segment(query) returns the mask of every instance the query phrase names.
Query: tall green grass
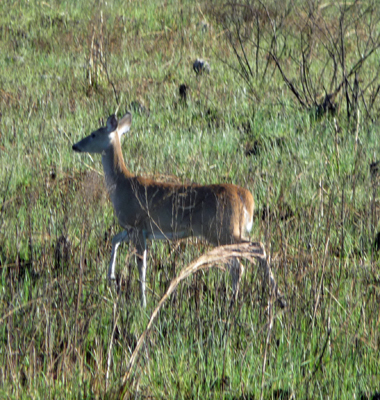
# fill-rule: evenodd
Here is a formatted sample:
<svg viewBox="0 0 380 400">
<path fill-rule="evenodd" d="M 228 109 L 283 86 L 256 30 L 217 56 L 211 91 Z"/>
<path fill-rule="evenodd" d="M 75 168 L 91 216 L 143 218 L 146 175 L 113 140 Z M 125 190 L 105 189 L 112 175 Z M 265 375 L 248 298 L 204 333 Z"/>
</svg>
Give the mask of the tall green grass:
<svg viewBox="0 0 380 400">
<path fill-rule="evenodd" d="M 133 398 L 224 398 L 228 399 L 279 398 L 370 398 L 379 392 L 380 301 L 378 240 L 378 175 L 370 172 L 370 164 L 379 158 L 379 124 L 361 118 L 357 139 L 343 112 L 335 116 L 341 129 L 338 133 L 331 115 L 316 119 L 314 113 L 300 109 L 276 72 L 259 87 L 260 100 L 253 100 L 239 76 L 219 58 L 221 54 L 234 59 L 221 29 L 200 5 L 190 2 L 17 2 L 0 2 L 0 383 L 0 398 L 115 398 L 132 353 L 153 309 L 178 271 L 209 248 L 197 239 L 179 243 L 151 243 L 148 259 L 148 305 L 145 311 L 139 307 L 139 287 L 132 246 L 123 245 L 117 261 L 118 287 L 112 290 L 105 285 L 112 236 L 120 230 L 104 190 L 100 157 L 78 156 L 71 151 L 71 144 L 98 128 L 120 103 L 119 114 L 133 107 L 133 128 L 121 145 L 127 167 L 135 173 L 169 181 L 206 183 L 229 182 L 247 187 L 255 196 L 256 210 L 252 239 L 263 241 L 271 257 L 274 274 L 289 306 L 284 310 L 268 308 L 269 295 L 263 288 L 263 276 L 256 266 L 247 263 L 237 302 L 230 309 L 231 287 L 228 275 L 212 270 L 196 274 L 181 284 L 162 309 L 137 363 L 127 393 Z M 211 62 L 211 74 L 196 77 L 191 63 L 199 56 Z M 183 82 L 189 86 L 187 104 L 182 103 L 178 89 Z M 209 21 L 209 30 L 201 31 L 199 23 Z"/>
</svg>

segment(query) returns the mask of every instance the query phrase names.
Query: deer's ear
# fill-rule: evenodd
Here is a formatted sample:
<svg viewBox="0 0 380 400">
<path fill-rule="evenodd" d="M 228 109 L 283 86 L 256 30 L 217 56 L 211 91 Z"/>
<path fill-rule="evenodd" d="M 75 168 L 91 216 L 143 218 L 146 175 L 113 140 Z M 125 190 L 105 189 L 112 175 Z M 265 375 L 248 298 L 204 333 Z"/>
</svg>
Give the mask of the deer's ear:
<svg viewBox="0 0 380 400">
<path fill-rule="evenodd" d="M 118 126 L 118 122 L 116 116 L 114 115 L 112 115 L 108 117 L 106 125 L 107 126 L 107 130 L 109 133 L 114 131 L 116 130 Z"/>
<path fill-rule="evenodd" d="M 127 114 L 119 121 L 118 125 L 118 129 L 119 137 L 121 137 L 124 133 L 128 132 L 131 126 L 132 121 L 132 117 L 131 113 L 127 112 Z"/>
</svg>

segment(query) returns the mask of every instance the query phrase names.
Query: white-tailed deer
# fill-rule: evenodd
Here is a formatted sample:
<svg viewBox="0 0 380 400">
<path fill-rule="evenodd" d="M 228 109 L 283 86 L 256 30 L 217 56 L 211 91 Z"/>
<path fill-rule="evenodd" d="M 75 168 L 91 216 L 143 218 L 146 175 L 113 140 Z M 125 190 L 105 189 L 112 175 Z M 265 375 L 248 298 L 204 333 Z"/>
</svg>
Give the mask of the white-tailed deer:
<svg viewBox="0 0 380 400">
<path fill-rule="evenodd" d="M 254 205 L 253 197 L 248 190 L 231 184 L 207 185 L 180 185 L 169 183 L 162 183 L 134 175 L 126 168 L 122 154 L 120 140 L 122 135 L 130 130 L 132 115 L 128 112 L 119 122 L 114 114 L 108 118 L 106 126 L 98 129 L 72 147 L 74 151 L 101 154 L 107 188 L 118 220 L 124 230 L 115 236 L 112 241 L 112 251 L 108 274 L 108 280 L 115 279 L 115 265 L 117 250 L 121 242 L 133 242 L 137 249 L 141 297 L 142 307 L 146 306 L 145 286 L 146 274 L 146 239 L 175 240 L 192 236 L 204 238 L 214 246 L 245 242 L 249 241 L 248 232 L 252 229 Z M 234 294 L 237 290 L 243 268 L 238 260 L 234 259 L 229 264 Z M 272 287 L 278 294 L 276 285 L 268 263 L 265 263 L 266 272 Z"/>
</svg>

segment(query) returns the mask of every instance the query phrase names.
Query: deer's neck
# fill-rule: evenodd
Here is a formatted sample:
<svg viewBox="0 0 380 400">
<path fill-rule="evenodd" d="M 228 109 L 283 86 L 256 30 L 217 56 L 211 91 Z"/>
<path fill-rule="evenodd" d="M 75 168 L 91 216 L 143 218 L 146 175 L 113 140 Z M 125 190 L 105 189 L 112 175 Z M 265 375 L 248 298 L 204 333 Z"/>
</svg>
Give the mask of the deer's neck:
<svg viewBox="0 0 380 400">
<path fill-rule="evenodd" d="M 127 169 L 125 165 L 118 136 L 115 137 L 108 149 L 104 150 L 102 154 L 102 161 L 107 189 L 112 197 L 112 194 L 115 190 L 118 184 L 119 183 L 124 180 L 133 177 L 133 176 Z"/>
</svg>

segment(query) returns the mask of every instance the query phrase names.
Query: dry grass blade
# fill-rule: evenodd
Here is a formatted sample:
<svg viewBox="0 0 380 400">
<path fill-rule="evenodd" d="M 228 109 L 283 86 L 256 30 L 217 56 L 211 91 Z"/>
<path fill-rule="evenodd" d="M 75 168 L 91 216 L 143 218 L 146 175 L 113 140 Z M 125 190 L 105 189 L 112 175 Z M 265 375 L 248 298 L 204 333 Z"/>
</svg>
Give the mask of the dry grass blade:
<svg viewBox="0 0 380 400">
<path fill-rule="evenodd" d="M 227 263 L 232 257 L 245 258 L 252 262 L 256 259 L 266 262 L 266 254 L 263 244 L 259 242 L 248 242 L 244 243 L 230 245 L 220 246 L 213 249 L 206 254 L 198 258 L 181 271 L 181 272 L 171 283 L 165 294 L 160 301 L 152 314 L 148 324 L 145 330 L 140 337 L 138 341 L 135 349 L 129 361 L 128 368 L 123 378 L 120 393 L 121 394 L 120 398 L 124 398 L 128 382 L 133 368 L 136 362 L 140 350 L 162 306 L 167 299 L 173 292 L 182 280 L 188 277 L 192 274 L 200 270 L 210 268 L 214 266 L 218 267 L 217 263 Z"/>
</svg>

